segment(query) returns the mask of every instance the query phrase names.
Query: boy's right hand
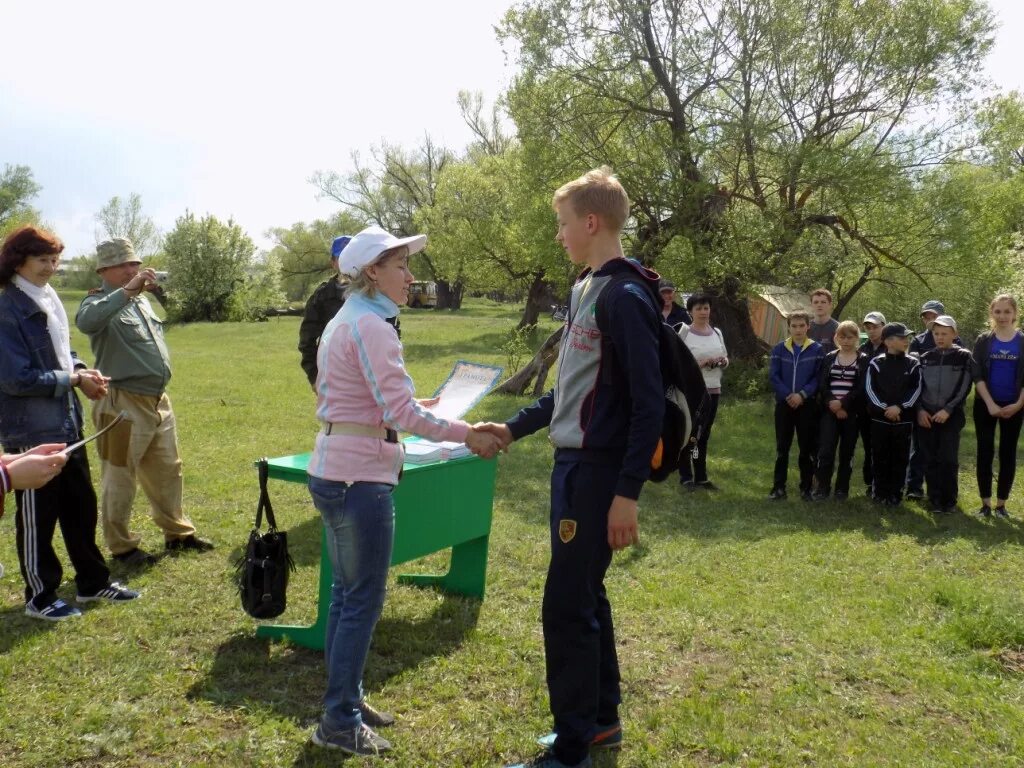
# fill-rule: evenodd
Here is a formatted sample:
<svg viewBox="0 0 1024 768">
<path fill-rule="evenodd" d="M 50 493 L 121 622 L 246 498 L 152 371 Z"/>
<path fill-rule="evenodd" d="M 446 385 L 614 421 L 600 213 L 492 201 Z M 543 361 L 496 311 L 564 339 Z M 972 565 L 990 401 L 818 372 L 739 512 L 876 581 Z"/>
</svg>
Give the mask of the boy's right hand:
<svg viewBox="0 0 1024 768">
<path fill-rule="evenodd" d="M 886 408 L 884 412 L 885 418 L 890 421 L 895 422 L 899 420 L 901 411 L 900 407 L 896 405 L 893 405 Z"/>
<path fill-rule="evenodd" d="M 927 429 L 931 429 L 930 428 L 932 424 L 931 418 L 928 413 L 922 410 L 918 412 L 917 422 L 919 427 Z"/>
</svg>

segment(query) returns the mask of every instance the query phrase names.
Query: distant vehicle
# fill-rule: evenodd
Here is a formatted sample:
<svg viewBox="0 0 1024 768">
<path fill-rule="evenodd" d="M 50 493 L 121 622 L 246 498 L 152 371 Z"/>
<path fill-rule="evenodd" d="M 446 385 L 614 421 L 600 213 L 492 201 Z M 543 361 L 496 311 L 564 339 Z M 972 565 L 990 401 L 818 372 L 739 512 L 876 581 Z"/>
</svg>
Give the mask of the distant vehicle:
<svg viewBox="0 0 1024 768">
<path fill-rule="evenodd" d="M 410 283 L 408 305 L 411 308 L 432 308 L 437 306 L 437 287 L 435 282 L 431 281 L 419 281 Z"/>
<path fill-rule="evenodd" d="M 568 306 L 564 305 L 551 305 L 551 318 L 556 321 L 563 321 L 566 319 L 568 312 Z"/>
</svg>

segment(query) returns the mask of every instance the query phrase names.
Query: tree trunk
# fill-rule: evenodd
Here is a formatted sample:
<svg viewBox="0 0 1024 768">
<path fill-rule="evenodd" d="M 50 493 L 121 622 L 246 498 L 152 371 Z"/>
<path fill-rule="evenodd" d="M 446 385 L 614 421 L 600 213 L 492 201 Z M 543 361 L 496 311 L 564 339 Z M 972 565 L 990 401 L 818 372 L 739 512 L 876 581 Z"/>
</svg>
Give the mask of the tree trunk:
<svg viewBox="0 0 1024 768">
<path fill-rule="evenodd" d="M 715 297 L 712 306 L 711 323 L 722 330 L 724 336 L 727 340 L 727 345 L 730 357 L 741 359 L 758 359 L 767 351 L 767 345 L 756 336 L 753 329 L 748 304 L 745 296 L 740 293 L 740 281 L 733 277 L 728 277 L 718 284 L 704 289 Z"/>
<path fill-rule="evenodd" d="M 533 390 L 535 395 L 541 395 L 548 371 L 557 358 L 558 350 L 564 329 L 564 324 L 548 337 L 530 362 L 504 382 L 495 390 L 500 394 L 523 395 L 535 378 L 537 382 Z"/>
<path fill-rule="evenodd" d="M 554 302 L 554 296 L 550 286 L 544 279 L 544 271 L 539 271 L 534 274 L 534 278 L 529 289 L 522 317 L 517 327 L 519 329 L 535 326 L 541 314 L 548 311 Z"/>
<path fill-rule="evenodd" d="M 461 308 L 465 289 L 465 285 L 460 280 L 453 283 L 443 280 L 436 280 L 437 292 L 437 302 L 436 309 L 457 310 Z"/>
</svg>

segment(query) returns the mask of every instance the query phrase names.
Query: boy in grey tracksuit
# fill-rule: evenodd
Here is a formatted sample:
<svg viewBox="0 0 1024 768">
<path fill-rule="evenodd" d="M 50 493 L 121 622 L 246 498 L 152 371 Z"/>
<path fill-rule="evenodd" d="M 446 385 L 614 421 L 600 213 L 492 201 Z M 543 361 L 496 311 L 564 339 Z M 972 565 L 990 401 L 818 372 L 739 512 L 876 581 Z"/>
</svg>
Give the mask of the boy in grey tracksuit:
<svg viewBox="0 0 1024 768">
<path fill-rule="evenodd" d="M 955 511 L 958 495 L 957 475 L 960 434 L 965 424 L 964 403 L 972 383 L 972 356 L 970 351 L 953 343 L 958 333 L 955 320 L 947 315 L 940 315 L 933 322 L 932 332 L 937 346 L 922 353 L 920 359 L 922 390 L 917 409 L 916 425 L 919 446 L 923 455 L 928 498 L 934 513 L 949 513 Z"/>
</svg>

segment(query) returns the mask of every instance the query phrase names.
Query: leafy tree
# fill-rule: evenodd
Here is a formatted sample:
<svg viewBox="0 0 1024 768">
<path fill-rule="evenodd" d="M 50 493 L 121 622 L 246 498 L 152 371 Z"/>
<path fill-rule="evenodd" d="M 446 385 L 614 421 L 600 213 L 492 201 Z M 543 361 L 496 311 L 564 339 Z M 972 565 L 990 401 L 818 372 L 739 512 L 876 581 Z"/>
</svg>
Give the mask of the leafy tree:
<svg viewBox="0 0 1024 768">
<path fill-rule="evenodd" d="M 129 239 L 140 258 L 151 255 L 159 249 L 161 237 L 159 230 L 151 219 L 143 213 L 141 195 L 132 192 L 126 200 L 114 195 L 95 216 L 98 226 L 95 232 L 95 238 L 97 243 L 114 238 L 125 238 Z"/>
<path fill-rule="evenodd" d="M 345 210 L 328 220 L 316 220 L 310 223 L 297 223 L 288 228 L 273 228 L 266 234 L 276 243 L 270 255 L 279 261 L 282 287 L 288 300 L 293 301 L 305 299 L 317 284 L 331 276 L 334 269 L 330 257 L 330 250 L 333 239 L 342 234 L 352 235 L 365 227 L 364 222 Z"/>
<path fill-rule="evenodd" d="M 338 201 L 352 215 L 400 236 L 416 234 L 419 230 L 417 219 L 418 213 L 434 205 L 437 185 L 444 169 L 456 159 L 451 151 L 436 144 L 428 135 L 413 152 L 386 143 L 372 150 L 370 164 L 364 164 L 357 152 L 353 154 L 354 171 L 346 176 L 333 172 L 316 172 L 310 180 L 318 189 L 321 196 Z M 431 243 L 413 259 L 414 272 L 425 275 L 438 284 L 438 309 L 456 309 L 460 308 L 465 286 L 460 262 L 446 262 L 443 268 L 433 259 Z"/>
<path fill-rule="evenodd" d="M 3 171 L 0 175 L 0 237 L 4 236 L 18 226 L 38 221 L 39 214 L 29 203 L 41 191 L 41 187 L 34 181 L 31 169 L 27 166 L 5 164 Z"/>
<path fill-rule="evenodd" d="M 928 209 L 915 198 L 927 169 L 962 159 L 971 143 L 961 112 L 991 40 L 992 18 L 984 3 L 973 0 L 641 0 L 631 2 L 540 0 L 519 5 L 506 16 L 501 35 L 518 43 L 521 72 L 507 98 L 528 158 L 556 178 L 567 178 L 603 161 L 613 165 L 634 197 L 630 252 L 650 264 L 671 252 L 671 268 L 686 268 L 689 282 L 719 291 L 718 317 L 740 356 L 758 352 L 742 298 L 747 286 L 769 281 L 840 288 L 840 306 L 867 284 L 896 271 L 920 270 L 918 258 L 937 242 L 942 228 L 923 218 L 909 232 L 892 226 Z"/>
<path fill-rule="evenodd" d="M 167 292 L 169 296 L 168 317 L 175 321 L 219 321 L 251 319 L 257 315 L 256 311 L 283 299 L 273 281 L 273 275 L 262 274 L 266 266 L 254 263 L 255 246 L 241 228 L 230 219 L 224 224 L 210 214 L 198 220 L 193 213 L 188 212 L 176 221 L 175 227 L 165 238 L 164 247 L 169 273 Z M 257 300 L 265 303 L 255 309 L 250 303 Z"/>
</svg>

